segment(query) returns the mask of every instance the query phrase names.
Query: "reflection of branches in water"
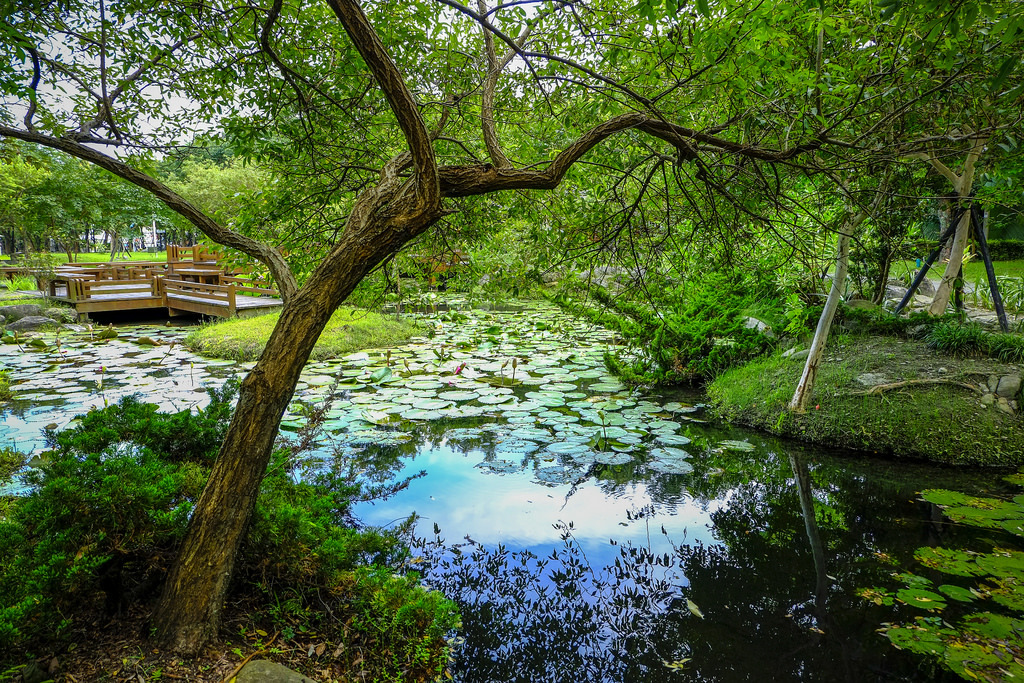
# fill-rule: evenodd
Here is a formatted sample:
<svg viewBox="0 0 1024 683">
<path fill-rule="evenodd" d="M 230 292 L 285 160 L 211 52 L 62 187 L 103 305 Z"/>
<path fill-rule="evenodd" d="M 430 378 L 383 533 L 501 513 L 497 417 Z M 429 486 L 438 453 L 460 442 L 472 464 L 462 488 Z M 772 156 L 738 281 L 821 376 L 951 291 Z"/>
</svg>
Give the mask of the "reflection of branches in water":
<svg viewBox="0 0 1024 683">
<path fill-rule="evenodd" d="M 648 549 L 622 545 L 613 567 L 593 567 L 580 544 L 575 540 L 571 523 L 554 525 L 561 531 L 562 545 L 543 559 L 528 550 L 510 552 L 503 546 L 489 549 L 468 538 L 463 543 L 446 545 L 436 526 L 433 540 L 419 539 L 417 550 L 426 558 L 425 578 L 431 585 L 458 602 L 463 616 L 465 643 L 457 653 L 456 671 L 460 662 L 472 662 L 472 681 L 564 681 L 568 680 L 619 681 L 672 673 L 661 662 L 687 656 L 652 637 L 658 622 L 680 594 L 682 579 L 673 555 L 655 555 Z"/>
</svg>

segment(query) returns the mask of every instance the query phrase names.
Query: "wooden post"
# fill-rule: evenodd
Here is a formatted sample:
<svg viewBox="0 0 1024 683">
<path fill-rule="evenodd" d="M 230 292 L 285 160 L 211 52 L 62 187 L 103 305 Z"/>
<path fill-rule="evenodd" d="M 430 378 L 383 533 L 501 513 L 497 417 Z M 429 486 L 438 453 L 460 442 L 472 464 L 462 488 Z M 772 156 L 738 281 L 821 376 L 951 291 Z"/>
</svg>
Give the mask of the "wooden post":
<svg viewBox="0 0 1024 683">
<path fill-rule="evenodd" d="M 972 222 L 978 244 L 986 269 L 986 273 L 989 283 L 992 300 L 1003 333 L 1009 332 L 1009 326 L 990 254 L 987 243 L 987 238 L 977 206 L 971 205 Z"/>
<path fill-rule="evenodd" d="M 228 285 L 228 297 L 229 317 L 236 317 L 236 285 L 232 283 Z"/>
<path fill-rule="evenodd" d="M 930 267 L 938 257 L 944 245 L 953 235 L 959 222 L 959 215 L 956 220 L 952 221 L 944 233 L 940 236 L 938 246 L 926 259 L 921 269 L 913 281 L 910 287 L 894 311 L 894 315 L 898 315 L 901 311 L 909 302 L 923 281 Z"/>
</svg>

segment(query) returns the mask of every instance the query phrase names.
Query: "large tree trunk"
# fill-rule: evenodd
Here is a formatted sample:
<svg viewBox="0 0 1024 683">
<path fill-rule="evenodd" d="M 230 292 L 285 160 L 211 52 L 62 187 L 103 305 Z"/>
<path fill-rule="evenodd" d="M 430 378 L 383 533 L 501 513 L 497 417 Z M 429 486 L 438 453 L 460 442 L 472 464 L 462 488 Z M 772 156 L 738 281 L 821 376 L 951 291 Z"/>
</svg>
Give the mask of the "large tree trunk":
<svg viewBox="0 0 1024 683">
<path fill-rule="evenodd" d="M 241 385 L 238 404 L 208 482 L 199 500 L 153 616 L 159 642 L 170 649 L 185 653 L 195 653 L 216 634 L 236 556 L 243 542 L 284 411 L 290 402 L 304 364 L 332 314 L 368 272 L 413 237 L 428 229 L 442 214 L 439 204 L 423 206 L 416 180 L 405 182 L 395 179 L 366 192 L 356 204 L 341 239 L 299 292 L 289 299 L 259 361 Z M 409 213 L 394 214 L 391 207 L 410 207 Z"/>
<path fill-rule="evenodd" d="M 844 225 L 839 238 L 835 271 L 826 304 L 819 319 L 801 378 L 788 407 L 792 412 L 803 413 L 810 402 L 816 377 L 833 319 L 842 295 L 848 270 L 850 241 L 853 229 L 863 221 L 865 214 L 860 212 L 853 220 Z"/>
<path fill-rule="evenodd" d="M 307 293 L 286 304 L 261 359 L 241 384 L 238 403 L 226 437 L 207 484 L 195 508 L 189 528 L 154 615 L 159 640 L 175 651 L 193 652 L 215 635 L 237 552 L 244 538 L 258 493 L 260 483 L 270 458 L 282 416 L 290 401 L 302 368 L 333 310 L 328 301 L 316 300 Z"/>
</svg>

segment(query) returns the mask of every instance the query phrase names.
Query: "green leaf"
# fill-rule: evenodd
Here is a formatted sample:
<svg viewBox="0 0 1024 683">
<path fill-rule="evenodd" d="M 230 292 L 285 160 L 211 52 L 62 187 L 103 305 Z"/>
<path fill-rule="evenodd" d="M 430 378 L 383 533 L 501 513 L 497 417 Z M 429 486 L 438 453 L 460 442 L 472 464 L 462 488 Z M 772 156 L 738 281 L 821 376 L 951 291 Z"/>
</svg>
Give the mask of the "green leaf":
<svg viewBox="0 0 1024 683">
<path fill-rule="evenodd" d="M 708 0 L 697 0 L 697 7 L 699 12 L 704 16 L 709 16 L 711 12 L 710 11 Z"/>
<path fill-rule="evenodd" d="M 1014 54 L 1006 59 L 1000 67 L 996 75 L 991 81 L 990 90 L 995 91 L 1000 89 L 1016 67 L 1019 57 Z"/>
</svg>

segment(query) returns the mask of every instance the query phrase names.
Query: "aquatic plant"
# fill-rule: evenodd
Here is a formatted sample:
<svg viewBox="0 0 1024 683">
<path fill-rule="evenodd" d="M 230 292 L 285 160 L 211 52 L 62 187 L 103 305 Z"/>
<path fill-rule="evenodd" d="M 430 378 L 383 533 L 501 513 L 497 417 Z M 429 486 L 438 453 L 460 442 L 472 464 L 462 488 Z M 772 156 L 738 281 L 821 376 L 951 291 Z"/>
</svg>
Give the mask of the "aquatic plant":
<svg viewBox="0 0 1024 683">
<path fill-rule="evenodd" d="M 926 569 L 940 572 L 950 577 L 940 581 L 909 572 L 893 574 L 904 587 L 893 590 L 877 587 L 862 589 L 859 595 L 878 605 L 892 605 L 896 602 L 918 608 L 927 613 L 909 622 L 883 625 L 882 631 L 893 645 L 936 659 L 953 672 L 968 680 L 1000 680 L 1024 676 L 1024 552 L 1004 546 L 1010 539 L 1004 536 L 990 552 L 976 552 L 957 548 L 921 547 L 915 554 L 916 561 Z M 1010 500 L 971 496 L 955 491 L 932 489 L 921 492 L 922 499 L 940 507 L 951 522 L 991 530 L 997 540 L 1001 533 L 1024 538 L 1024 494 Z M 1006 478 L 1015 483 L 1024 484 L 1023 472 Z"/>
</svg>

